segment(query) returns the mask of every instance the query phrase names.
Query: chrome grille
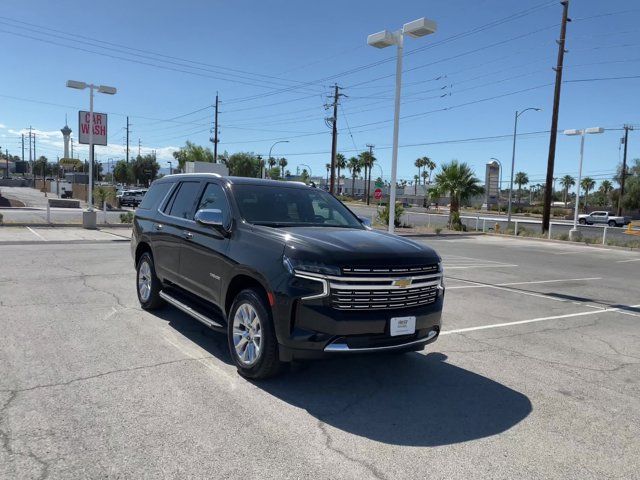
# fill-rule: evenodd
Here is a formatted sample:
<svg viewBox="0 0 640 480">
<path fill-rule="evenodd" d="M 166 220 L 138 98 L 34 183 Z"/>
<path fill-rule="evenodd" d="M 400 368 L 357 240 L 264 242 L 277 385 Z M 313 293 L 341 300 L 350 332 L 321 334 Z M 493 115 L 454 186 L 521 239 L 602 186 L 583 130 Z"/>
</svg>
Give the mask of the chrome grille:
<svg viewBox="0 0 640 480">
<path fill-rule="evenodd" d="M 398 267 L 382 268 L 348 267 L 342 269 L 344 276 L 329 276 L 330 298 L 332 307 L 343 310 L 388 309 L 400 309 L 426 305 L 436 301 L 441 275 L 436 264 L 426 266 Z"/>
</svg>

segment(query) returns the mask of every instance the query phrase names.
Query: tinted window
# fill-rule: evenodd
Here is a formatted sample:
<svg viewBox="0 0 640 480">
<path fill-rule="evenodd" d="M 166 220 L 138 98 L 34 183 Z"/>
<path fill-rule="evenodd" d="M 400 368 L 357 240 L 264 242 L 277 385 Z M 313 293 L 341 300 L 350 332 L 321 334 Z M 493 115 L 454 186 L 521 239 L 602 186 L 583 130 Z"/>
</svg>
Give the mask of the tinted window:
<svg viewBox="0 0 640 480">
<path fill-rule="evenodd" d="M 139 208 L 144 209 L 150 209 L 157 208 L 159 204 L 165 197 L 173 183 L 166 182 L 160 183 L 153 184 L 147 193 L 139 207 Z"/>
<path fill-rule="evenodd" d="M 223 218 L 225 225 L 230 220 L 230 213 L 228 203 L 222 187 L 218 184 L 212 183 L 208 183 L 201 198 L 196 211 L 203 209 L 217 209 L 223 211 Z"/>
<path fill-rule="evenodd" d="M 312 188 L 294 188 L 283 186 L 247 185 L 235 185 L 233 189 L 243 218 L 250 223 L 272 226 L 327 226 L 355 228 L 364 228 L 357 218 L 341 203 L 332 196 L 320 190 Z"/>
<path fill-rule="evenodd" d="M 193 208 L 198 191 L 200 187 L 199 182 L 182 182 L 174 196 L 173 200 L 168 211 L 168 215 L 188 219 L 193 219 Z"/>
</svg>

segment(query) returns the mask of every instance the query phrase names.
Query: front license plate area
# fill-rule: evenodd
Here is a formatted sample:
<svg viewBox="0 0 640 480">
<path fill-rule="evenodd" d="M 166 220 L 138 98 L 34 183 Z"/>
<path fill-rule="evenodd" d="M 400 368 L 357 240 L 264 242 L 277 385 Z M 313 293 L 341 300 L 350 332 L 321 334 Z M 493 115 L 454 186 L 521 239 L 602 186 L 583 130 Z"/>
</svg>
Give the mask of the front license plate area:
<svg viewBox="0 0 640 480">
<path fill-rule="evenodd" d="M 390 319 L 390 335 L 393 336 L 407 335 L 415 333 L 416 320 L 416 316 L 408 316 L 406 317 L 395 317 Z"/>
</svg>

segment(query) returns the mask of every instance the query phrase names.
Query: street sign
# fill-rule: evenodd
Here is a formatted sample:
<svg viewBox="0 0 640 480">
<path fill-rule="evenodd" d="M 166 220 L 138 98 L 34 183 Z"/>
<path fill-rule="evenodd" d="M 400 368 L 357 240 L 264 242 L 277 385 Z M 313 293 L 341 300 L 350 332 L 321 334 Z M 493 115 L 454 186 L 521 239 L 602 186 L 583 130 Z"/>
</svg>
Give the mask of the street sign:
<svg viewBox="0 0 640 480">
<path fill-rule="evenodd" d="M 378 188 L 374 190 L 374 197 L 376 200 L 380 200 L 382 197 L 382 190 L 379 188 Z"/>
<path fill-rule="evenodd" d="M 107 146 L 107 114 L 95 112 L 93 114 L 93 144 Z M 89 137 L 90 115 L 89 111 L 79 111 L 79 143 L 84 144 L 89 144 Z"/>
<path fill-rule="evenodd" d="M 74 168 L 75 167 L 79 167 L 83 164 L 81 160 L 72 158 L 61 158 L 59 161 L 59 166 L 66 170 L 70 170 Z"/>
<path fill-rule="evenodd" d="M 377 180 L 375 181 L 375 185 L 378 189 L 379 188 L 383 187 L 383 182 L 379 180 Z"/>
</svg>

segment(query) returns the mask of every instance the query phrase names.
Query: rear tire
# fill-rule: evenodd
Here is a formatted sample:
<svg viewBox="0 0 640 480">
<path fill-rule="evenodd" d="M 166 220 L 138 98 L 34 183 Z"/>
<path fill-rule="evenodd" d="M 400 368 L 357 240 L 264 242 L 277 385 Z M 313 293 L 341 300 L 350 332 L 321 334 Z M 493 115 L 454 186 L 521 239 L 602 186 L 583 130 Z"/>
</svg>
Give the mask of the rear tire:
<svg viewBox="0 0 640 480">
<path fill-rule="evenodd" d="M 239 374 L 245 378 L 254 379 L 263 379 L 277 375 L 281 370 L 283 364 L 279 359 L 277 341 L 271 313 L 262 295 L 254 289 L 244 289 L 236 296 L 228 316 L 228 343 L 231 356 Z"/>
<path fill-rule="evenodd" d="M 164 304 L 164 300 L 159 296 L 161 288 L 161 283 L 156 275 L 153 258 L 150 252 L 144 252 L 138 261 L 136 279 L 137 294 L 141 307 L 145 310 L 153 310 L 159 308 Z"/>
<path fill-rule="evenodd" d="M 611 227 L 616 227 L 617 225 L 615 221 L 612 220 L 608 222 L 608 226 Z"/>
</svg>

